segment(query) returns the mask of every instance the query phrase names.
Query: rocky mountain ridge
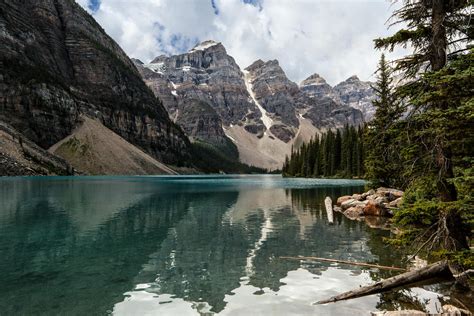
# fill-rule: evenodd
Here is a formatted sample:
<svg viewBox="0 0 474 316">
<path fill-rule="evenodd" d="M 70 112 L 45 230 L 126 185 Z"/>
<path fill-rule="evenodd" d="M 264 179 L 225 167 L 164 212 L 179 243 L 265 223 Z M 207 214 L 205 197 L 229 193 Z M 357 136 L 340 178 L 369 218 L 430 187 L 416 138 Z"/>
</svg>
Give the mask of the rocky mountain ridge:
<svg viewBox="0 0 474 316">
<path fill-rule="evenodd" d="M 167 111 L 143 82 L 133 63 L 123 51 L 104 31 L 87 12 L 73 0 L 26 0 L 24 1 L 0 1 L 0 100 L 0 121 L 6 122 L 32 142 L 46 149 L 68 136 L 82 122 L 81 115 L 97 119 L 103 125 L 157 159 L 170 164 L 181 164 L 190 157 L 190 142 L 181 129 L 169 119 Z"/>
<path fill-rule="evenodd" d="M 308 140 L 321 130 L 332 128 L 340 128 L 346 124 L 357 125 L 364 123 L 364 113 L 358 108 L 363 108 L 366 113 L 371 109 L 367 105 L 373 93 L 367 89 L 366 83 L 351 78 L 333 88 L 323 78 L 316 74 L 307 78 L 299 85 L 289 80 L 277 60 L 264 61 L 258 60 L 242 70 L 228 53 L 222 44 L 214 41 L 205 41 L 186 53 L 174 56 L 159 56 L 147 64 L 138 60 L 134 61 L 145 82 L 163 102 L 173 120 L 179 124 L 191 139 L 203 141 L 214 144 L 219 142 L 223 143 L 230 139 L 237 146 L 241 161 L 245 163 L 271 169 L 280 168 L 285 157 L 290 151 L 292 146 L 296 146 Z M 196 100 L 209 105 L 206 109 L 201 104 L 201 117 L 195 115 L 191 118 L 181 119 L 188 107 L 196 108 Z M 213 116 L 213 122 L 208 120 Z M 219 118 L 221 126 L 219 130 Z"/>
<path fill-rule="evenodd" d="M 337 95 L 338 95 L 342 102 L 354 108 L 359 110 L 363 113 L 364 119 L 366 122 L 371 120 L 375 113 L 375 108 L 372 104 L 376 97 L 371 82 L 361 81 L 357 76 L 353 76 L 333 87 L 333 89 Z"/>
</svg>

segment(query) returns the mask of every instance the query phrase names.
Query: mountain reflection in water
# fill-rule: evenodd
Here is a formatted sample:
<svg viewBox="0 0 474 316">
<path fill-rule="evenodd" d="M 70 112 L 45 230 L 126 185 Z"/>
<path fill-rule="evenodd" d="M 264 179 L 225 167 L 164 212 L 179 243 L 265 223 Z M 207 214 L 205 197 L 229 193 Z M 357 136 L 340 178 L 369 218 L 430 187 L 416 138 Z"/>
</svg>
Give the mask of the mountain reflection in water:
<svg viewBox="0 0 474 316">
<path fill-rule="evenodd" d="M 400 265 L 401 255 L 386 247 L 381 238 L 389 232 L 370 228 L 363 223 L 348 221 L 337 213 L 335 225 L 328 225 L 323 205 L 325 196 L 335 197 L 363 190 L 363 181 L 284 179 L 278 176 L 206 177 L 190 177 L 7 178 L 0 181 L 0 277 L 0 310 L 6 314 L 61 314 L 76 315 L 113 313 L 119 315 L 204 315 L 218 313 L 223 315 L 356 314 L 366 315 L 368 311 L 380 309 L 421 308 L 434 312 L 439 306 L 436 293 L 421 289 L 392 293 L 321 306 L 311 305 L 315 301 L 378 279 L 390 276 L 391 272 L 335 264 L 280 259 L 281 256 L 313 256 L 396 265 Z"/>
</svg>

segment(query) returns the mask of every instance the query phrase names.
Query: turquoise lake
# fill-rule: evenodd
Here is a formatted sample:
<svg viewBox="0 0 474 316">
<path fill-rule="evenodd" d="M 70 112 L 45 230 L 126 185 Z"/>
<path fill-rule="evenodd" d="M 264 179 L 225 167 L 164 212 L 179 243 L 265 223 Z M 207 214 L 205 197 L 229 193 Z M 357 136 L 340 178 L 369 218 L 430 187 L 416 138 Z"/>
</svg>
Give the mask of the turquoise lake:
<svg viewBox="0 0 474 316">
<path fill-rule="evenodd" d="M 370 311 L 419 308 L 432 312 L 439 310 L 440 300 L 436 287 L 405 290 L 324 305 L 312 305 L 319 300 L 391 276 L 395 272 L 329 263 L 282 259 L 282 256 L 311 256 L 402 266 L 402 255 L 382 242 L 382 238 L 390 235 L 389 231 L 372 228 L 365 222 L 351 221 L 336 213 L 334 226 L 327 223 L 323 198 L 363 192 L 364 181 L 305 179 L 287 179 L 274 175 L 256 176 L 99 177 L 25 177 L 0 179 L 0 315 L 266 315 L 369 315 Z"/>
</svg>

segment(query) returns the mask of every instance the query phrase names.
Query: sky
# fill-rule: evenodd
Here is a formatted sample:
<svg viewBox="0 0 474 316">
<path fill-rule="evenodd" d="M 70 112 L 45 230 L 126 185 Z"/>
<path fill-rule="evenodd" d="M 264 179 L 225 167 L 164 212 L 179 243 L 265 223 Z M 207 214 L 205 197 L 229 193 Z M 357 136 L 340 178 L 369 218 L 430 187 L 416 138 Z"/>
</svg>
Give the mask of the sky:
<svg viewBox="0 0 474 316">
<path fill-rule="evenodd" d="M 397 30 L 388 29 L 387 21 L 395 7 L 389 0 L 132 0 L 75 0 L 89 11 L 110 36 L 117 41 L 129 56 L 147 62 L 162 54 L 169 55 L 184 53 L 200 42 L 211 39 L 223 43 L 229 55 L 233 56 L 242 69 L 258 59 L 267 60 L 277 59 L 289 78 L 298 83 L 314 73 L 319 73 L 333 86 L 355 74 L 362 80 L 374 80 L 374 74 L 381 52 L 373 49 L 373 39 L 391 34 Z M 402 52 L 398 51 L 388 55 L 392 59 L 400 56 Z"/>
</svg>

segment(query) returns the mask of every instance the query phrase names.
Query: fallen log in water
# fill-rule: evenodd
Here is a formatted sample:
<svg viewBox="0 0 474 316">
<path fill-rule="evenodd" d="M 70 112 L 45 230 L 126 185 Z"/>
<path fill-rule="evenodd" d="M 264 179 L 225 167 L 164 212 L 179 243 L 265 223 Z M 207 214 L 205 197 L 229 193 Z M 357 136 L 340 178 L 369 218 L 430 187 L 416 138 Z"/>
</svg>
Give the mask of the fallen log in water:
<svg viewBox="0 0 474 316">
<path fill-rule="evenodd" d="M 317 261 L 328 262 L 344 264 L 359 266 L 375 268 L 386 270 L 406 271 L 407 270 L 402 268 L 396 267 L 378 265 L 360 262 L 349 261 L 333 259 L 314 257 L 305 257 L 301 256 L 295 257 L 286 256 L 282 256 L 281 259 L 303 260 L 312 260 Z"/>
<path fill-rule="evenodd" d="M 331 224 L 335 223 L 334 222 L 334 216 L 333 212 L 332 201 L 330 197 L 326 197 L 325 200 L 325 205 L 328 221 Z"/>
<path fill-rule="evenodd" d="M 441 261 L 423 268 L 411 271 L 386 279 L 367 286 L 361 287 L 357 289 L 340 294 L 325 300 L 320 301 L 314 304 L 323 304 L 335 302 L 379 293 L 384 292 L 399 287 L 439 277 L 452 277 L 452 273 L 450 271 L 448 263 L 445 261 Z"/>
</svg>

